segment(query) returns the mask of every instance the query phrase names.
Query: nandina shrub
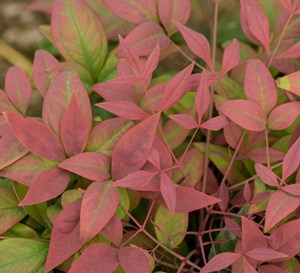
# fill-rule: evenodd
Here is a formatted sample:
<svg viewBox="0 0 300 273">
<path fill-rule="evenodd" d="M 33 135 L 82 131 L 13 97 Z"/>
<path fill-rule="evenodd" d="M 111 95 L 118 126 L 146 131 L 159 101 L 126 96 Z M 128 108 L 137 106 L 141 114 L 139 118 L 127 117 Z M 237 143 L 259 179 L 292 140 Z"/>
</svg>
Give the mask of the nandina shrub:
<svg viewBox="0 0 300 273">
<path fill-rule="evenodd" d="M 0 91 L 0 151 L 0 188 L 0 272 L 28 273 L 47 272 L 94 273 L 124 272 L 128 273 L 167 272 L 215 272 L 228 268 L 233 272 L 299 272 L 300 232 L 299 206 L 300 202 L 300 128 L 299 124 L 300 100 L 300 44 L 298 40 L 300 25 L 300 5 L 297 0 L 239 0 L 190 1 L 186 0 L 34 0 L 28 8 L 51 14 L 51 25 L 41 27 L 47 49 L 57 53 L 55 57 L 45 50 L 36 51 L 33 66 L 33 84 L 19 67 L 9 69 L 5 82 L 5 91 Z M 29 113 L 38 113 L 39 105 L 32 102 L 32 93 L 35 89 L 41 94 L 42 114 L 32 117 Z"/>
</svg>

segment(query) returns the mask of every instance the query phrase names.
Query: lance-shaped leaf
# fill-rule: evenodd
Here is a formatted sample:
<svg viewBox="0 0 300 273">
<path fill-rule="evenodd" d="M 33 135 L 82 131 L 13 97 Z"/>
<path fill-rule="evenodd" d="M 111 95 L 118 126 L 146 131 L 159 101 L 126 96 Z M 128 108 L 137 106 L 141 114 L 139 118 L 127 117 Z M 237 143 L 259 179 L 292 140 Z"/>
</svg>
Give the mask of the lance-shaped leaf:
<svg viewBox="0 0 300 273">
<path fill-rule="evenodd" d="M 14 67 L 9 69 L 6 75 L 5 82 L 5 90 L 7 95 L 10 100 L 19 111 L 23 114 L 25 114 L 30 102 L 32 92 L 32 88 L 29 80 L 25 73 L 21 69 L 17 67 Z"/>
<path fill-rule="evenodd" d="M 143 251 L 136 247 L 123 247 L 118 250 L 118 259 L 120 263 L 120 264 L 125 271 L 127 273 L 151 273 L 150 264 L 147 257 L 144 253 Z"/>
<path fill-rule="evenodd" d="M 285 76 L 277 79 L 277 87 L 281 88 L 299 96 L 300 96 L 300 84 L 299 79 L 300 75 L 300 71 L 299 71 L 292 73 Z"/>
<path fill-rule="evenodd" d="M 2 112 L 6 111 L 10 111 L 17 112 L 17 110 L 13 105 L 7 96 L 6 93 L 1 90 L 0 91 L 0 114 L 2 114 Z"/>
<path fill-rule="evenodd" d="M 75 95 L 80 107 L 82 113 L 85 118 L 87 124 L 91 127 L 92 120 L 92 116 L 90 102 L 88 95 L 81 82 L 76 74 L 72 72 L 64 72 L 57 76 L 47 92 L 44 100 L 43 109 L 43 120 L 46 125 L 58 136 L 60 135 L 61 123 L 65 112 L 68 107 L 70 102 L 73 95 Z"/>
<path fill-rule="evenodd" d="M 198 115 L 198 123 L 201 123 L 202 118 L 204 114 L 207 110 L 211 102 L 211 98 L 210 93 L 208 87 L 208 80 L 206 72 L 203 72 L 200 77 L 200 83 L 197 89 L 195 99 L 196 110 Z"/>
<path fill-rule="evenodd" d="M 279 106 L 272 110 L 268 118 L 268 127 L 272 130 L 282 130 L 288 128 L 296 119 L 300 114 L 300 102 L 298 101 L 293 101 L 295 102 L 291 102 L 279 105 Z"/>
<path fill-rule="evenodd" d="M 117 250 L 108 245 L 104 243 L 96 243 L 91 246 L 83 252 L 83 253 L 80 257 L 68 272 L 71 273 L 79 273 L 83 272 L 96 273 L 100 272 L 105 273 L 111 273 L 115 271 L 119 264 L 117 257 Z"/>
<path fill-rule="evenodd" d="M 123 100 L 122 101 L 118 101 L 106 102 L 98 103 L 95 105 L 106 110 L 120 117 L 130 120 L 142 120 L 148 117 L 148 113 L 147 115 L 140 107 L 133 103 Z"/>
<path fill-rule="evenodd" d="M 186 187 L 176 187 L 176 207 L 175 211 L 178 212 L 185 212 L 185 213 L 201 209 L 210 205 L 220 202 L 221 200 L 212 196 L 206 194 L 192 188 Z"/>
<path fill-rule="evenodd" d="M 22 272 L 31 273 L 38 273 L 43 272 L 49 243 L 45 242 L 34 240 L 19 238 L 9 238 L 11 239 L 1 240 L 0 243 L 0 251 L 1 255 L 0 260 L 0 272 L 5 272 L 24 273 Z"/>
<path fill-rule="evenodd" d="M 169 108 L 179 101 L 182 98 L 186 91 L 186 86 L 191 75 L 194 65 L 193 63 L 187 67 L 176 75 L 168 82 L 161 101 L 160 104 L 160 111 L 163 111 Z"/>
<path fill-rule="evenodd" d="M 1 137 L 0 142 L 0 155 L 1 153 L 0 162 L 0 169 L 2 169 L 8 166 L 16 161 L 21 158 L 29 152 L 15 137 L 11 132 L 10 130 L 7 130 L 5 134 Z"/>
<path fill-rule="evenodd" d="M 300 204 L 300 198 L 291 195 L 281 190 L 277 190 L 271 197 L 268 203 L 268 205 L 266 210 L 265 225 L 265 232 L 267 232 L 278 223 L 287 216 L 298 208 Z"/>
<path fill-rule="evenodd" d="M 295 142 L 289 149 L 283 160 L 282 173 L 282 180 L 285 181 L 292 173 L 296 171 L 299 166 L 300 162 L 300 152 L 299 154 L 300 146 L 300 136 Z"/>
<path fill-rule="evenodd" d="M 298 254 L 300 250 L 300 236 L 299 232 L 300 224 L 300 219 L 297 219 L 284 224 L 274 230 L 271 234 L 270 242 L 273 249 L 282 252 L 286 254 L 291 258 Z"/>
<path fill-rule="evenodd" d="M 254 267 L 252 267 L 254 266 L 250 264 L 245 256 L 243 258 L 243 273 L 258 273 Z"/>
<path fill-rule="evenodd" d="M 204 35 L 193 30 L 179 23 L 175 23 L 176 26 L 183 36 L 190 50 L 196 55 L 200 58 L 204 60 L 209 67 L 209 68 L 213 70 L 213 67 L 210 55 L 210 46 L 208 41 Z"/>
<path fill-rule="evenodd" d="M 166 173 L 162 172 L 161 171 L 160 178 L 160 190 L 163 198 L 170 212 L 171 216 L 173 216 L 175 211 L 176 205 L 176 187 L 174 183 L 171 179 Z"/>
<path fill-rule="evenodd" d="M 33 77 L 35 85 L 37 89 L 41 94 L 44 97 L 48 89 L 53 82 L 56 77 L 62 72 L 64 71 L 63 67 L 55 57 L 48 52 L 43 50 L 37 50 L 34 57 L 33 70 Z"/>
<path fill-rule="evenodd" d="M 65 156 L 64 151 L 60 142 L 50 129 L 42 123 L 32 118 L 25 118 L 18 114 L 13 112 L 5 112 L 4 114 L 7 121 L 9 125 L 10 130 L 19 141 L 24 146 L 33 153 L 39 156 L 50 160 L 59 161 L 64 160 Z"/>
<path fill-rule="evenodd" d="M 156 0 L 126 0 L 122 1 L 116 0 L 104 0 L 104 2 L 115 15 L 120 18 L 128 22 L 138 25 L 144 22 L 149 21 L 158 22 L 156 7 Z"/>
<path fill-rule="evenodd" d="M 239 64 L 240 58 L 240 48 L 239 43 L 235 38 L 227 48 L 226 46 L 226 48 L 223 55 L 222 68 L 221 75 L 223 76 Z"/>
<path fill-rule="evenodd" d="M 296 183 L 298 184 L 292 184 L 285 186 L 281 187 L 281 190 L 294 196 L 300 197 L 300 184 Z"/>
<path fill-rule="evenodd" d="M 83 197 L 81 210 L 80 217 L 80 239 L 83 243 L 87 242 L 99 233 L 111 219 L 115 213 L 119 202 L 119 193 L 117 189 L 113 187 L 110 182 L 93 182 L 88 188 L 85 193 Z"/>
<path fill-rule="evenodd" d="M 255 169 L 258 176 L 264 183 L 270 186 L 277 187 L 279 186 L 276 175 L 268 168 L 258 163 L 255 163 Z"/>
<path fill-rule="evenodd" d="M 226 268 L 243 256 L 239 253 L 235 253 L 225 252 L 215 256 L 202 268 L 201 273 L 208 273 L 218 271 Z"/>
<path fill-rule="evenodd" d="M 299 58 L 300 56 L 300 42 L 298 42 L 295 44 L 286 51 L 275 57 L 278 59 L 287 58 Z"/>
<path fill-rule="evenodd" d="M 160 115 L 159 113 L 146 119 L 134 127 L 129 130 L 120 140 L 116 146 L 112 156 L 112 176 L 114 180 L 120 179 L 128 174 L 138 170 L 145 164 L 150 153 L 155 136 Z"/>
<path fill-rule="evenodd" d="M 238 125 L 247 130 L 252 131 L 259 132 L 265 130 L 266 126 L 266 116 L 262 108 L 255 102 L 248 100 L 229 100 L 218 105 L 218 110 L 220 111 L 230 119 Z"/>
<path fill-rule="evenodd" d="M 47 259 L 46 264 L 45 272 L 48 272 L 56 267 L 66 260 L 78 251 L 83 245 L 79 238 L 79 223 L 80 215 L 81 199 L 72 203 L 62 210 L 56 219 L 54 223 L 53 228 L 51 235 L 50 245 Z"/>
<path fill-rule="evenodd" d="M 241 25 L 244 33 L 247 38 L 254 43 L 258 44 L 258 42 L 262 44 L 265 48 L 268 54 L 270 51 L 269 43 L 270 41 L 270 25 L 268 19 L 260 6 L 255 0 L 241 0 L 241 11 L 240 15 L 241 21 Z"/>
<path fill-rule="evenodd" d="M 69 182 L 70 176 L 68 172 L 58 168 L 52 168 L 54 169 L 47 170 L 41 173 L 32 183 L 25 197 L 20 204 L 20 206 L 38 204 L 47 201 L 56 197 L 60 195 L 66 188 Z"/>
<path fill-rule="evenodd" d="M 170 115 L 169 118 L 173 120 L 178 124 L 184 128 L 190 130 L 198 127 L 198 126 L 197 122 L 193 119 L 193 117 L 187 114 L 178 114 L 176 115 Z"/>
<path fill-rule="evenodd" d="M 91 126 L 87 122 L 81 110 L 75 95 L 73 95 L 71 99 L 70 103 L 63 116 L 61 124 L 61 128 L 60 132 L 61 138 L 64 148 L 66 152 L 69 156 L 73 156 L 82 152 L 87 144 L 90 128 Z"/>
<path fill-rule="evenodd" d="M 79 0 L 56 0 L 53 7 L 51 21 L 51 32 L 54 43 L 57 48 L 66 60 L 76 62 L 86 67 L 90 71 L 94 78 L 97 77 L 104 63 L 107 51 L 107 40 L 104 28 L 99 18 L 90 6 L 85 1 Z"/>
<path fill-rule="evenodd" d="M 110 162 L 109 158 L 101 153 L 97 152 L 87 152 L 78 154 L 62 162 L 59 166 L 61 168 L 77 174 L 88 179 L 101 182 L 107 180 L 110 176 Z"/>
<path fill-rule="evenodd" d="M 101 152 L 107 156 L 111 156 L 113 152 L 114 148 L 117 143 L 126 132 L 133 126 L 133 122 L 130 122 L 122 118 L 116 118 L 112 119 L 109 119 L 102 122 L 98 125 L 94 127 L 91 131 L 86 149 L 86 151 L 94 151 Z"/>
<path fill-rule="evenodd" d="M 169 46 L 170 42 L 169 38 L 165 34 L 163 29 L 157 24 L 150 22 L 146 22 L 136 27 L 126 36 L 125 41 L 138 56 L 145 56 L 150 54 L 157 45 L 158 45 L 161 51 L 165 50 Z M 116 55 L 118 57 L 123 57 L 122 47 L 117 50 Z"/>
<path fill-rule="evenodd" d="M 167 31 L 169 36 L 170 36 L 176 32 L 177 32 L 176 26 L 174 24 L 175 21 L 184 25 L 188 20 L 191 12 L 191 4 L 189 0 L 183 0 L 179 1 L 175 0 L 159 0 L 158 3 L 158 9 L 159 17 L 164 27 Z"/>
<path fill-rule="evenodd" d="M 112 242 L 117 246 L 118 246 L 121 244 L 123 236 L 123 225 L 118 215 L 116 213 L 101 231 L 101 234 Z"/>
<path fill-rule="evenodd" d="M 277 101 L 277 90 L 273 79 L 270 73 L 264 64 L 260 60 L 256 59 L 255 60 L 251 60 L 247 62 L 245 76 L 244 88 L 247 99 L 255 102 L 261 106 L 265 113 L 269 113 L 275 106 Z"/>
<path fill-rule="evenodd" d="M 245 158 L 249 157 L 249 158 L 257 163 L 263 164 L 267 163 L 266 151 L 266 147 L 261 147 L 246 153 L 242 156 L 240 158 Z M 271 162 L 275 162 L 280 161 L 284 158 L 285 154 L 285 153 L 282 152 L 277 150 L 270 147 L 269 148 L 269 161 Z"/>
<path fill-rule="evenodd" d="M 214 131 L 218 131 L 222 129 L 227 125 L 228 125 L 230 121 L 224 116 L 217 116 L 201 124 L 200 127 L 206 129 Z"/>
<path fill-rule="evenodd" d="M 254 249 L 249 251 L 245 253 L 246 256 L 257 261 L 261 262 L 265 262 L 280 259 L 287 258 L 289 257 L 285 254 L 274 250 L 270 248 L 256 248 Z"/>
<path fill-rule="evenodd" d="M 156 69 L 159 62 L 160 54 L 160 49 L 159 44 L 157 44 L 154 49 L 153 49 L 146 62 L 143 73 L 143 78 L 148 78 L 146 77 L 151 76 L 155 69 Z M 149 92 L 148 90 L 147 94 Z"/>
</svg>

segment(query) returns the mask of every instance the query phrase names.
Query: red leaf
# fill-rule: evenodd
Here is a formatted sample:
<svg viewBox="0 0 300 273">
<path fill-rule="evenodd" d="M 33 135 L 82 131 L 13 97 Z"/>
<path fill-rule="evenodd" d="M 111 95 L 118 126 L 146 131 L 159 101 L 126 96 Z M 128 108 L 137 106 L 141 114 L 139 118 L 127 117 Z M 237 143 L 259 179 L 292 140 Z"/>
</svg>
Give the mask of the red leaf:
<svg viewBox="0 0 300 273">
<path fill-rule="evenodd" d="M 213 67 L 210 55 L 210 46 L 208 41 L 204 35 L 184 26 L 185 25 L 183 25 L 179 23 L 175 23 L 176 26 L 179 30 L 183 36 L 190 50 L 197 56 L 205 61 L 211 70 L 213 70 Z"/>
<path fill-rule="evenodd" d="M 6 93 L 8 97 L 10 100 L 22 114 L 25 114 L 30 102 L 32 92 L 32 88 L 29 80 L 25 73 L 21 69 L 17 67 L 14 67 L 9 69 L 6 75 L 5 82 L 5 87 Z"/>
<path fill-rule="evenodd" d="M 241 0 L 241 12 L 240 16 L 241 20 L 241 25 L 244 33 L 247 38 L 254 43 L 260 42 L 265 48 L 268 54 L 270 51 L 269 43 L 270 41 L 270 27 L 268 19 L 260 6 L 255 0 Z"/>
<path fill-rule="evenodd" d="M 201 124 L 200 128 L 202 128 L 214 131 L 218 131 L 224 128 L 230 121 L 224 116 L 217 116 Z"/>
<path fill-rule="evenodd" d="M 160 190 L 163 198 L 170 212 L 171 216 L 173 216 L 175 212 L 176 204 L 176 187 L 174 183 L 168 175 L 162 172 L 161 171 L 160 178 Z"/>
<path fill-rule="evenodd" d="M 34 57 L 33 70 L 33 77 L 35 85 L 37 89 L 41 94 L 44 97 L 48 89 L 53 82 L 56 77 L 62 72 L 64 71 L 63 67 L 57 60 L 57 59 L 48 52 L 43 50 L 37 50 Z"/>
<path fill-rule="evenodd" d="M 183 0 L 179 1 L 173 0 L 159 0 L 158 3 L 158 11 L 160 19 L 164 27 L 167 31 L 169 35 L 170 36 L 176 32 L 177 32 L 177 30 L 173 22 L 177 22 L 183 24 L 183 25 L 188 21 L 191 11 L 191 4 L 189 0 Z"/>
<path fill-rule="evenodd" d="M 197 89 L 195 99 L 195 103 L 198 116 L 198 123 L 200 123 L 204 114 L 207 110 L 211 102 L 211 98 L 210 93 L 208 87 L 208 80 L 207 75 L 204 71 L 201 75 L 200 79 L 200 83 Z"/>
<path fill-rule="evenodd" d="M 123 226 L 121 221 L 119 217 L 115 214 L 101 231 L 101 234 L 116 245 L 117 246 L 119 246 L 121 244 L 123 236 Z"/>
<path fill-rule="evenodd" d="M 192 188 L 186 187 L 181 187 L 176 187 L 176 207 L 175 211 L 180 212 L 185 212 L 185 213 L 201 209 L 210 205 L 220 202 L 221 200 L 212 196 L 206 194 Z"/>
<path fill-rule="evenodd" d="M 244 157 L 248 157 L 252 160 L 256 162 L 256 163 L 265 164 L 267 163 L 266 151 L 266 147 L 260 147 L 245 154 L 244 153 Z M 270 162 L 275 162 L 280 161 L 284 158 L 285 154 L 282 152 L 277 150 L 270 147 L 269 148 L 269 157 Z M 243 156 L 241 157 L 242 159 L 243 157 Z"/>
<path fill-rule="evenodd" d="M 264 235 L 256 225 L 254 222 L 244 217 L 242 217 L 242 240 L 243 250 L 246 252 L 252 250 L 256 248 L 266 248 L 268 245 L 267 241 Z"/>
<path fill-rule="evenodd" d="M 10 129 L 16 138 L 28 149 L 35 154 L 39 156 L 47 159 L 56 161 L 60 161 L 65 159 L 64 151 L 60 142 L 52 132 L 42 123 L 32 118 L 24 118 L 20 115 L 16 113 L 12 112 L 5 112 L 4 114 L 7 121 Z"/>
<path fill-rule="evenodd" d="M 156 191 L 158 189 L 153 188 L 153 185 L 150 184 L 151 181 L 157 173 L 158 172 L 151 172 L 145 171 L 141 170 L 143 171 L 138 171 L 131 173 L 117 181 L 112 184 L 116 187 L 127 188 L 138 191 L 147 191 L 152 190 Z"/>
<path fill-rule="evenodd" d="M 81 210 L 80 217 L 80 239 L 83 243 L 87 242 L 99 233 L 106 225 L 111 219 L 115 213 L 119 202 L 119 193 L 117 189 L 112 187 L 110 182 L 93 182 L 88 188 L 85 193 L 83 197 Z"/>
<path fill-rule="evenodd" d="M 128 101 L 122 100 L 123 101 L 118 101 L 106 102 L 98 103 L 95 105 L 106 110 L 120 117 L 130 120 L 143 120 L 149 116 L 149 115 L 144 112 L 139 106 Z"/>
<path fill-rule="evenodd" d="M 159 170 L 163 169 L 162 168 L 161 163 L 161 159 L 159 151 L 154 147 L 152 147 L 150 154 L 147 160 L 151 163 Z"/>
<path fill-rule="evenodd" d="M 146 119 L 125 133 L 116 146 L 112 156 L 112 176 L 114 180 L 120 179 L 128 174 L 138 170 L 145 164 L 150 153 L 151 149 L 155 136 L 160 114 L 157 114 Z"/>
<path fill-rule="evenodd" d="M 291 0 L 279 0 L 279 2 L 287 11 L 291 12 L 293 7 L 292 2 L 291 4 Z"/>
<path fill-rule="evenodd" d="M 107 180 L 110 176 L 110 159 L 101 153 L 97 152 L 86 152 L 74 156 L 63 161 L 59 166 L 61 168 L 77 174 L 88 179 L 100 182 Z"/>
<path fill-rule="evenodd" d="M 243 273 L 257 273 L 256 269 L 250 264 L 246 258 L 247 257 L 243 257 Z"/>
<path fill-rule="evenodd" d="M 83 245 L 79 239 L 79 223 L 80 215 L 81 199 L 72 203 L 62 210 L 56 219 L 54 223 L 53 228 L 51 235 L 50 245 L 47 259 L 46 263 L 45 272 L 49 272 L 56 267 L 66 260 L 79 250 Z"/>
<path fill-rule="evenodd" d="M 285 191 L 277 190 L 271 197 L 268 203 L 267 210 L 266 208 L 265 225 L 265 232 L 267 232 L 278 223 L 287 216 L 298 208 L 300 204 L 300 198 L 296 197 L 284 192 Z"/>
<path fill-rule="evenodd" d="M 290 175 L 296 171 L 299 166 L 300 162 L 300 152 L 299 154 L 300 148 L 300 138 L 299 136 L 296 142 L 295 140 L 295 142 L 289 149 L 283 160 L 282 173 L 282 180 L 285 181 Z"/>
<path fill-rule="evenodd" d="M 233 39 L 233 40 L 229 46 L 225 49 L 223 57 L 222 68 L 221 76 L 223 76 L 239 64 L 240 58 L 240 49 L 239 42 L 235 39 Z"/>
<path fill-rule="evenodd" d="M 21 201 L 20 206 L 24 206 L 32 205 L 44 202 L 54 198 L 60 195 L 66 189 L 70 179 L 70 176 L 68 172 L 57 168 L 52 168 L 54 169 L 47 170 L 41 173 L 32 183 L 24 199 Z"/>
<path fill-rule="evenodd" d="M 261 262 L 265 262 L 280 259 L 287 258 L 289 257 L 285 254 L 274 250 L 269 248 L 257 248 L 255 249 L 254 249 L 245 253 L 246 256 L 257 261 Z"/>
<path fill-rule="evenodd" d="M 104 0 L 104 2 L 115 15 L 120 18 L 131 23 L 138 25 L 144 22 L 148 21 L 152 21 L 156 22 L 158 21 L 157 17 L 156 4 L 156 0 L 125 0 L 121 1 L 117 0 Z"/>
<path fill-rule="evenodd" d="M 245 76 L 244 88 L 247 99 L 255 102 L 260 105 L 266 114 L 270 112 L 274 108 L 276 104 L 278 95 L 277 96 L 277 91 L 274 80 L 269 71 L 264 64 L 260 60 L 256 59 L 255 60 L 251 60 L 247 62 Z"/>
<path fill-rule="evenodd" d="M 17 112 L 16 108 L 13 105 L 8 98 L 6 94 L 7 93 L 4 93 L 1 89 L 0 91 L 0 114 L 2 114 L 2 112 L 6 111 L 10 111 Z"/>
<path fill-rule="evenodd" d="M 60 133 L 62 142 L 66 152 L 69 156 L 73 156 L 82 152 L 87 144 L 90 128 L 90 124 L 87 124 L 79 105 L 75 95 L 73 95 L 71 99 L 70 103 L 63 116 L 61 124 L 61 128 Z"/>
<path fill-rule="evenodd" d="M 268 168 L 258 163 L 255 163 L 255 169 L 258 176 L 264 183 L 270 186 L 272 186 L 278 188 L 279 185 L 278 182 L 276 175 Z"/>
<path fill-rule="evenodd" d="M 118 253 L 118 257 L 120 264 L 125 271 L 127 273 L 151 273 L 150 264 L 148 260 L 148 259 L 144 253 L 136 247 L 123 247 L 119 249 Z"/>
<path fill-rule="evenodd" d="M 179 101 L 182 98 L 186 91 L 186 86 L 191 75 L 194 65 L 193 63 L 181 71 L 177 74 L 168 82 L 161 101 L 160 106 L 160 111 L 163 111 L 169 108 Z"/>
<path fill-rule="evenodd" d="M 220 185 L 218 193 L 218 198 L 222 201 L 218 203 L 218 205 L 223 212 L 226 211 L 228 205 L 229 199 L 229 193 L 225 183 L 224 182 Z"/>
<path fill-rule="evenodd" d="M 268 118 L 268 127 L 272 130 L 282 130 L 288 128 L 296 119 L 300 114 L 300 103 L 299 101 L 296 101 L 287 103 L 280 105 L 271 111 L 271 112 Z"/>
<path fill-rule="evenodd" d="M 96 243 L 86 249 L 80 257 L 68 272 L 71 273 L 80 273 L 84 272 L 95 273 L 111 273 L 115 271 L 119 264 L 117 257 L 117 250 L 108 245 L 104 243 Z"/>
<path fill-rule="evenodd" d="M 266 126 L 266 116 L 261 107 L 256 103 L 252 101 L 247 100 L 243 100 L 237 99 L 239 100 L 230 100 L 222 103 L 217 106 L 218 110 L 222 112 L 225 115 L 231 120 L 243 128 L 252 131 L 259 132 L 265 130 Z"/>
<path fill-rule="evenodd" d="M 276 57 L 277 59 L 288 58 L 299 58 L 300 56 L 300 42 L 297 42 L 297 43 L 290 47 L 289 49 L 277 56 Z"/>
<path fill-rule="evenodd" d="M 299 231 L 300 227 L 300 219 L 297 219 L 284 224 L 274 230 L 271 234 L 270 242 L 273 249 L 284 253 L 288 255 L 289 258 L 291 258 L 298 254 L 300 251 L 300 235 Z"/>
<path fill-rule="evenodd" d="M 241 257 L 243 256 L 239 253 L 236 253 L 224 252 L 215 256 L 202 268 L 201 273 L 206 273 L 218 271 L 226 268 L 229 266 Z"/>
<path fill-rule="evenodd" d="M 156 69 L 159 62 L 160 54 L 160 49 L 159 44 L 157 44 L 149 56 L 147 60 L 145 65 L 143 74 L 143 78 L 148 78 L 146 77 L 151 76 L 155 69 Z"/>
<path fill-rule="evenodd" d="M 282 190 L 285 192 L 290 194 L 291 195 L 295 196 L 300 197 L 300 184 L 292 184 L 285 186 L 281 187 L 281 191 Z"/>
<path fill-rule="evenodd" d="M 259 273 L 286 273 L 286 270 L 281 267 L 270 264 L 266 265 L 261 265 L 259 268 Z"/>
<path fill-rule="evenodd" d="M 198 125 L 196 121 L 190 115 L 186 114 L 179 114 L 175 115 L 170 115 L 169 118 L 173 120 L 181 126 L 186 129 L 190 130 L 198 127 Z"/>
<path fill-rule="evenodd" d="M 249 185 L 249 182 L 246 182 L 244 186 L 243 192 L 243 196 L 247 203 L 251 200 L 251 189 Z"/>
</svg>

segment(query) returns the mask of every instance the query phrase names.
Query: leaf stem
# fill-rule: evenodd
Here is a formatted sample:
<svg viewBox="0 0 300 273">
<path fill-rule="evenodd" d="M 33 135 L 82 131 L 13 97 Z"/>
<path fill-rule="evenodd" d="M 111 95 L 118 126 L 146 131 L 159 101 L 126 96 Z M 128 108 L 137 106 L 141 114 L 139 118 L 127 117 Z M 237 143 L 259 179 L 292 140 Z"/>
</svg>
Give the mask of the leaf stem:
<svg viewBox="0 0 300 273">
<path fill-rule="evenodd" d="M 265 129 L 265 133 L 266 149 L 267 165 L 268 168 L 270 168 L 270 160 L 269 147 L 268 132 L 267 128 Z"/>
</svg>

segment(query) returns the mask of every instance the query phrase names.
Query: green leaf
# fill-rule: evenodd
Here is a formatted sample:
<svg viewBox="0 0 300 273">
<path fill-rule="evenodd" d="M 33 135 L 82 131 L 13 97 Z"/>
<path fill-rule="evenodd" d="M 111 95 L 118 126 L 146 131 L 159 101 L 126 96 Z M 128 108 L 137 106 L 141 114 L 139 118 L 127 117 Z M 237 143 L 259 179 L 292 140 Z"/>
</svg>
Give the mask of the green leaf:
<svg viewBox="0 0 300 273">
<path fill-rule="evenodd" d="M 82 198 L 82 193 L 77 189 L 70 189 L 72 190 L 68 190 L 63 193 L 61 199 L 61 204 L 63 208 L 64 208 L 71 203 L 72 203 L 77 200 L 81 198 Z"/>
<path fill-rule="evenodd" d="M 155 215 L 155 231 L 158 241 L 170 248 L 174 248 L 180 244 L 184 240 L 185 236 L 183 233 L 187 231 L 188 225 L 188 214 L 175 212 L 173 216 L 171 216 L 169 211 L 165 206 L 160 205 Z M 181 235 L 175 235 L 180 234 Z"/>
<path fill-rule="evenodd" d="M 34 238 L 40 238 L 38 234 L 35 230 L 28 226 L 21 223 L 18 223 L 12 227 L 2 235 L 6 237 L 10 237 L 25 238 L 31 239 Z"/>
<path fill-rule="evenodd" d="M 130 200 L 128 195 L 126 189 L 122 188 L 119 188 L 120 201 L 119 202 L 123 207 L 126 211 L 128 211 L 130 207 Z M 126 215 L 122 208 L 119 205 L 116 212 L 120 219 L 123 220 Z"/>
<path fill-rule="evenodd" d="M 44 242 L 27 239 L 18 239 L 13 238 L 0 241 L 0 272 L 5 273 L 44 273 L 44 266 L 46 259 L 48 247 L 48 243 Z"/>
<path fill-rule="evenodd" d="M 118 60 L 115 56 L 115 50 L 112 50 L 108 55 L 104 65 L 98 77 L 98 82 L 105 82 L 111 79 L 116 78 L 117 75 L 116 70 Z"/>
</svg>

